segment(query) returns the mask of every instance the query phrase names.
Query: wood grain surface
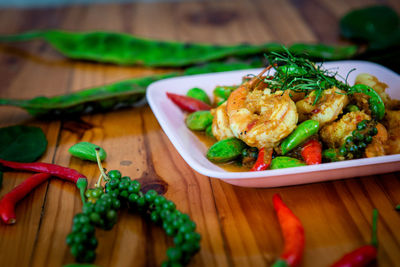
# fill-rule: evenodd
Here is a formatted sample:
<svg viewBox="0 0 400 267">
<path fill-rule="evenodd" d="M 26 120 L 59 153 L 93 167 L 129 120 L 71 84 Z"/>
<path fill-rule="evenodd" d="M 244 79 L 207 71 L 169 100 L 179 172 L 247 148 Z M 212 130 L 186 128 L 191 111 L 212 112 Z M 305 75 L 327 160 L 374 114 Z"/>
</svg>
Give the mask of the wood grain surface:
<svg viewBox="0 0 400 267">
<path fill-rule="evenodd" d="M 394 173 L 305 185 L 271 189 L 241 188 L 199 174 L 192 170 L 179 155 L 162 130 L 149 107 L 145 106 L 66 119 L 37 120 L 18 108 L 0 107 L 0 127 L 21 124 L 39 126 L 44 130 L 49 143 L 46 153 L 40 160 L 74 168 L 85 174 L 93 185 L 99 174 L 97 165 L 72 158 L 66 150 L 78 141 L 89 141 L 102 146 L 109 154 L 104 166 L 109 169 L 119 169 L 125 175 L 140 179 L 147 187 L 161 190 L 195 221 L 202 236 L 200 251 L 192 260 L 188 266 L 269 266 L 282 251 L 283 243 L 281 233 L 272 205 L 272 195 L 277 192 L 304 224 L 306 235 L 306 247 L 302 266 L 328 266 L 345 253 L 370 241 L 372 208 L 377 208 L 380 213 L 378 228 L 379 244 L 377 266 L 400 266 L 400 213 L 395 211 L 394 206 L 400 203 L 400 186 L 399 173 Z M 80 31 L 105 30 L 125 32 L 150 38 L 223 44 L 278 42 L 289 44 L 296 42 L 322 42 L 330 44 L 346 44 L 339 36 L 338 19 L 351 9 L 377 3 L 389 5 L 400 13 L 400 0 L 354 0 L 277 0 L 225 1 L 194 1 L 89 5 L 42 9 L 0 9 L 0 34 L 15 33 L 29 30 L 56 28 Z M 82 209 L 78 192 L 74 185 L 55 179 L 40 186 L 17 206 L 17 224 L 10 226 L 0 224 L 0 266 L 61 266 L 74 261 L 64 240 L 71 229 L 73 216 Z M 40 41 L 0 46 L 0 97 L 28 98 L 40 95 L 53 96 L 124 79 L 169 71 L 165 69 L 117 66 L 67 60 L 46 44 Z M 101 266 L 159 266 L 165 258 L 165 250 L 173 243 L 162 230 L 140 217 L 124 210 L 120 214 L 119 221 L 111 231 L 96 231 L 99 242 L 95 264 Z M 0 197 L 24 180 L 30 174 L 21 172 L 6 172 Z"/>
</svg>

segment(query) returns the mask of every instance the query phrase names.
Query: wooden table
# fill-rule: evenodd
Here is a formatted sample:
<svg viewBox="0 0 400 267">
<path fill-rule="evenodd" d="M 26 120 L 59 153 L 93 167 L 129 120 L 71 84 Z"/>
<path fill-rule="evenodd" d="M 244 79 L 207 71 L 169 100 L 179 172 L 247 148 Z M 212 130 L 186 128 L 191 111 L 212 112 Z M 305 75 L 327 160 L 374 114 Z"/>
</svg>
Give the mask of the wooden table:
<svg viewBox="0 0 400 267">
<path fill-rule="evenodd" d="M 190 261 L 190 266 L 268 266 L 276 259 L 283 247 L 281 232 L 273 210 L 271 196 L 278 192 L 304 224 L 306 235 L 306 247 L 302 266 L 327 266 L 343 254 L 370 241 L 372 208 L 377 208 L 380 213 L 378 232 L 380 242 L 377 266 L 400 266 L 400 214 L 393 209 L 400 201 L 400 186 L 399 173 L 394 173 L 290 187 L 265 189 L 235 187 L 216 179 L 203 176 L 192 170 L 179 155 L 162 130 L 148 106 L 93 115 L 77 116 L 71 119 L 42 120 L 33 118 L 24 111 L 16 108 L 0 107 L 0 126 L 23 124 L 42 127 L 48 140 L 48 149 L 40 160 L 74 168 L 90 177 L 90 185 L 94 184 L 99 174 L 97 165 L 72 158 L 67 151 L 70 146 L 80 141 L 89 141 L 102 146 L 108 153 L 105 168 L 121 170 L 123 174 L 164 185 L 165 196 L 175 202 L 180 210 L 189 214 L 194 219 L 202 236 L 201 251 Z M 112 4 L 24 10 L 0 10 L 0 33 L 14 33 L 35 29 L 59 28 L 78 31 L 105 30 L 126 32 L 145 37 L 167 40 L 210 42 L 221 44 L 231 44 L 244 42 L 257 43 L 276 41 L 286 44 L 297 42 L 324 42 L 329 44 L 346 43 L 339 38 L 338 19 L 351 9 L 378 2 L 388 4 L 400 12 L 400 1 L 329 0 L 289 1 L 242 1 L 234 1 Z M 61 266 L 74 261 L 64 240 L 70 231 L 73 216 L 82 209 L 78 192 L 74 185 L 55 179 L 42 185 L 19 204 L 17 210 L 17 223 L 11 227 L 0 223 L 0 266 Z M 28 98 L 40 95 L 52 96 L 129 78 L 165 72 L 170 70 L 135 67 L 125 67 L 67 60 L 46 44 L 37 41 L 11 46 L 0 45 L 0 97 Z M 173 243 L 161 229 L 124 210 L 120 214 L 119 223 L 110 231 L 96 231 L 99 242 L 96 263 L 101 266 L 158 266 L 164 260 L 166 248 Z M 9 173 L 5 175 L 0 197 L 28 177 L 28 173 Z"/>
</svg>

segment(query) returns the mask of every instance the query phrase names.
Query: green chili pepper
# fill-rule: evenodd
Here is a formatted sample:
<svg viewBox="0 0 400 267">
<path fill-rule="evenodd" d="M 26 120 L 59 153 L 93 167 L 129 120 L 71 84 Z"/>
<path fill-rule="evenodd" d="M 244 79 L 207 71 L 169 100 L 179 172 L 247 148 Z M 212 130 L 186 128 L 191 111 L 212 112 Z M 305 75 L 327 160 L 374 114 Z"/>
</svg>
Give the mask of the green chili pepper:
<svg viewBox="0 0 400 267">
<path fill-rule="evenodd" d="M 302 166 L 306 166 L 306 164 L 298 159 L 284 156 L 278 156 L 280 157 L 275 157 L 271 162 L 270 169 L 277 169 L 295 167 Z"/>
<path fill-rule="evenodd" d="M 11 35 L 0 36 L 0 41 L 5 42 L 10 42 L 27 41 L 35 39 L 43 39 L 49 43 L 62 54 L 70 58 L 112 63 L 126 65 L 134 64 L 147 66 L 172 67 L 185 66 L 225 58 L 231 56 L 239 56 L 253 55 L 272 52 L 284 52 L 283 45 L 276 43 L 267 43 L 259 45 L 254 45 L 246 44 L 227 46 L 204 44 L 160 41 L 140 38 L 126 34 L 111 32 L 97 32 L 77 33 L 58 30 L 44 30 Z M 302 54 L 307 53 L 309 57 L 330 60 L 348 58 L 352 56 L 356 53 L 356 46 L 343 46 L 345 47 L 307 44 L 295 44 L 288 49 L 295 54 Z"/>
<path fill-rule="evenodd" d="M 194 130 L 199 130 L 197 131 L 205 130 L 211 123 L 212 125 L 213 115 L 209 112 L 211 111 L 197 111 L 192 113 L 191 113 L 187 116 L 186 120 L 186 124 L 189 129 Z"/>
<path fill-rule="evenodd" d="M 153 82 L 165 78 L 177 76 L 177 73 L 170 73 L 168 74 L 154 75 L 127 80 L 98 87 L 88 89 L 68 94 L 47 98 L 49 97 L 37 97 L 27 100 L 5 99 L 0 99 L 0 105 L 10 105 L 19 107 L 24 109 L 34 116 L 54 116 L 88 112 L 89 111 L 100 111 L 108 110 L 115 107 L 122 107 L 134 104 L 140 100 L 145 96 L 146 88 Z"/>
<path fill-rule="evenodd" d="M 218 163 L 228 162 L 235 159 L 241 155 L 243 149 L 247 147 L 247 146 L 244 142 L 239 139 L 235 138 L 229 138 L 227 139 L 221 140 L 216 143 L 210 147 L 206 155 L 209 160 L 213 162 Z"/>
<path fill-rule="evenodd" d="M 194 87 L 189 90 L 186 95 L 188 96 L 199 100 L 205 102 L 205 103 L 210 105 L 211 103 L 211 102 L 207 94 L 204 90 L 200 88 Z"/>
<path fill-rule="evenodd" d="M 319 129 L 319 122 L 314 120 L 308 120 L 303 122 L 285 139 L 283 141 L 281 144 L 282 154 L 284 155 L 288 152 L 296 147 L 313 135 L 317 133 Z"/>
<path fill-rule="evenodd" d="M 96 152 L 95 148 L 99 148 L 100 161 L 101 160 L 102 161 L 106 159 L 107 155 L 104 149 L 92 143 L 88 142 L 81 142 L 74 145 L 69 148 L 68 152 L 72 155 L 83 160 L 87 160 L 95 162 L 97 162 Z"/>
<path fill-rule="evenodd" d="M 368 96 L 369 96 L 369 107 L 371 111 L 371 115 L 377 120 L 382 120 L 384 116 L 385 112 L 385 106 L 380 96 L 375 90 L 368 86 L 363 84 L 357 84 L 353 86 L 348 90 L 349 95 L 350 94 L 358 93 L 362 93 Z"/>
<path fill-rule="evenodd" d="M 210 124 L 206 129 L 205 134 L 207 135 L 205 136 L 211 137 L 215 138 L 214 137 L 212 130 L 212 124 Z"/>
</svg>

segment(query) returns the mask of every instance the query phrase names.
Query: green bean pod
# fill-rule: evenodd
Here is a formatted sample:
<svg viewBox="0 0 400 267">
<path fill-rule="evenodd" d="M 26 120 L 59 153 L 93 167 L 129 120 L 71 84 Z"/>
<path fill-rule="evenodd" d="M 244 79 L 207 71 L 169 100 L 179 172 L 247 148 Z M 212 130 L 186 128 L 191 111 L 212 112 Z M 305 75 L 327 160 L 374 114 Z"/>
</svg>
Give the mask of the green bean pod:
<svg viewBox="0 0 400 267">
<path fill-rule="evenodd" d="M 283 51 L 281 44 L 271 43 L 256 45 L 245 44 L 233 45 L 220 45 L 166 41 L 152 40 L 121 33 L 100 31 L 96 32 L 71 32 L 59 30 L 46 30 L 44 31 L 37 31 L 5 36 L 0 36 L 0 41 L 5 42 L 9 42 L 26 41 L 36 39 L 42 39 L 48 42 L 57 50 L 68 58 L 93 61 L 126 65 L 141 65 L 155 67 L 179 67 L 221 59 L 231 56 L 254 55 L 273 50 Z"/>
<path fill-rule="evenodd" d="M 296 147 L 313 135 L 317 133 L 319 129 L 319 122 L 314 120 L 308 120 L 303 122 L 285 139 L 282 141 L 281 146 L 282 154 L 284 155 L 288 152 Z"/>
<path fill-rule="evenodd" d="M 284 46 L 278 43 L 268 43 L 257 45 L 246 44 L 232 45 L 219 45 L 165 41 L 152 40 L 141 38 L 127 34 L 112 32 L 71 32 L 59 30 L 46 30 L 40 31 L 27 32 L 13 35 L 6 35 L 0 36 L 0 42 L 10 42 L 27 41 L 37 39 L 42 39 L 48 42 L 57 50 L 65 56 L 72 59 L 88 60 L 125 65 L 140 65 L 156 67 L 181 67 L 226 58 L 232 56 L 239 57 L 274 52 L 285 52 Z M 357 51 L 357 46 L 330 46 L 319 44 L 294 44 L 287 49 L 294 54 L 306 54 L 311 58 L 317 58 L 327 60 L 333 60 L 349 58 L 355 55 Z"/>
<path fill-rule="evenodd" d="M 102 161 L 106 159 L 107 155 L 104 149 L 92 143 L 88 142 L 81 142 L 74 145 L 69 148 L 68 152 L 72 155 L 83 160 L 87 160 L 95 162 L 97 162 L 96 153 L 96 148 L 100 148 L 99 149 L 100 160 Z"/>
<path fill-rule="evenodd" d="M 293 167 L 306 166 L 306 164 L 298 159 L 285 156 L 278 156 L 280 157 L 275 157 L 271 162 L 270 169 L 277 169 L 288 168 Z"/>
<path fill-rule="evenodd" d="M 177 73 L 168 73 L 170 74 L 153 75 L 126 80 L 110 84 L 92 88 L 71 93 L 52 97 L 45 97 L 41 96 L 26 100 L 10 99 L 0 99 L 0 105 L 16 106 L 24 109 L 34 116 L 47 116 L 51 117 L 68 115 L 80 113 L 103 111 L 118 107 L 126 107 L 138 102 L 145 96 L 147 86 L 153 82 L 162 79 L 177 76 Z"/>
<path fill-rule="evenodd" d="M 247 147 L 247 146 L 242 140 L 235 138 L 229 138 L 227 139 L 221 140 L 216 143 L 210 147 L 206 155 L 209 160 L 216 163 L 220 163 L 232 161 L 241 155 L 243 149 Z"/>
<path fill-rule="evenodd" d="M 349 89 L 348 93 L 352 94 L 357 93 L 362 93 L 368 96 L 369 96 L 369 109 L 370 107 L 372 117 L 376 119 L 377 120 L 382 120 L 385 114 L 385 106 L 379 94 L 373 89 L 369 86 L 362 84 L 356 84 Z"/>
<path fill-rule="evenodd" d="M 207 94 L 204 90 L 200 88 L 195 87 L 188 90 L 188 91 L 186 95 L 189 97 L 191 97 L 199 100 L 205 103 L 210 105 L 211 103 L 211 102 Z"/>
<path fill-rule="evenodd" d="M 189 129 L 194 130 L 200 131 L 205 130 L 211 123 L 212 125 L 213 116 L 210 111 L 206 110 L 208 111 L 197 111 L 189 114 L 186 119 L 186 124 Z"/>
</svg>

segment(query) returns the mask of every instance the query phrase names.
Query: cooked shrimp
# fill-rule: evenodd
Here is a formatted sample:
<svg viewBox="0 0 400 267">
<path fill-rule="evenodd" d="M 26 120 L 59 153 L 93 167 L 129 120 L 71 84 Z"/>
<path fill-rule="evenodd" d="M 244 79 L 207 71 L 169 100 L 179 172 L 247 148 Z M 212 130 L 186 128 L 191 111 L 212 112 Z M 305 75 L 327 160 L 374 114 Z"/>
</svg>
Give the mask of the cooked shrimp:
<svg viewBox="0 0 400 267">
<path fill-rule="evenodd" d="M 222 140 L 234 136 L 230 128 L 229 119 L 227 114 L 226 109 L 227 102 L 225 102 L 215 109 L 211 111 L 214 117 L 213 120 L 212 126 L 212 130 L 214 137 L 218 140 Z"/>
<path fill-rule="evenodd" d="M 381 123 L 377 123 L 376 127 L 378 131 L 376 135 L 372 137 L 372 142 L 366 147 L 365 152 L 365 156 L 367 157 L 371 157 L 382 156 L 386 154 L 385 151 L 385 145 L 388 139 L 388 134 L 386 129 Z"/>
<path fill-rule="evenodd" d="M 349 101 L 348 97 L 345 92 L 335 87 L 330 89 L 324 90 L 321 97 L 314 106 L 314 102 L 316 97 L 316 91 L 311 92 L 307 97 L 301 100 L 296 103 L 297 110 L 299 113 L 300 122 L 309 119 L 315 120 L 319 122 L 321 127 L 322 126 L 329 123 L 337 119 L 338 115 L 342 112 L 343 108 L 347 105 Z"/>
<path fill-rule="evenodd" d="M 387 127 L 388 131 L 388 141 L 386 146 L 386 150 L 387 154 L 400 154 L 400 110 L 387 110 L 385 116 L 385 126 Z"/>
<path fill-rule="evenodd" d="M 350 112 L 346 114 L 339 120 L 323 127 L 320 131 L 320 136 L 323 141 L 331 148 L 337 148 L 344 144 L 346 138 L 352 134 L 352 131 L 356 129 L 357 124 L 363 120 L 370 120 L 371 117 L 362 111 L 357 111 L 353 112 Z"/>
<path fill-rule="evenodd" d="M 242 140 L 250 146 L 261 148 L 271 148 L 277 145 L 280 141 L 291 133 L 295 128 L 298 120 L 298 116 L 295 103 L 290 98 L 288 92 L 277 91 L 273 95 L 269 89 L 265 89 L 265 84 L 260 79 L 261 75 L 270 68 L 267 68 L 257 76 L 244 83 L 229 96 L 227 103 L 227 112 L 229 119 L 231 129 L 234 136 Z"/>
</svg>

